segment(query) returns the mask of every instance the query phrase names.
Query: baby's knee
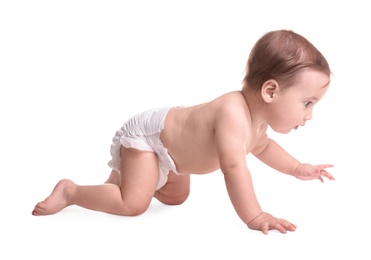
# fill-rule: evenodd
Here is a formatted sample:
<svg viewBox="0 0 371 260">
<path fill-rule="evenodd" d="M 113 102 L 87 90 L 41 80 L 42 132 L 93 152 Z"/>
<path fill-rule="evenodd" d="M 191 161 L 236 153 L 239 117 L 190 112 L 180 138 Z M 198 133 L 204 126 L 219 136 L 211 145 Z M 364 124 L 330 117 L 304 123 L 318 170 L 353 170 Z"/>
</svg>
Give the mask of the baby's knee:
<svg viewBox="0 0 371 260">
<path fill-rule="evenodd" d="M 178 202 L 177 200 L 178 205 L 182 204 L 188 199 L 189 195 L 189 190 L 187 193 L 182 195 L 178 200 Z"/>
<path fill-rule="evenodd" d="M 117 215 L 126 216 L 137 216 L 141 215 L 146 212 L 149 206 L 145 204 L 138 203 L 128 204 L 130 203 L 126 203 L 117 209 Z"/>
<path fill-rule="evenodd" d="M 176 196 L 175 196 L 171 199 L 172 203 L 172 205 L 178 205 L 182 204 L 186 201 L 189 196 L 189 191 L 185 192 Z"/>
<path fill-rule="evenodd" d="M 155 195 L 156 198 L 161 202 L 168 205 L 178 205 L 182 204 L 186 201 L 189 196 L 190 192 L 189 189 L 181 192 L 182 193 L 170 194 L 162 193 L 161 191 L 157 191 Z"/>
</svg>

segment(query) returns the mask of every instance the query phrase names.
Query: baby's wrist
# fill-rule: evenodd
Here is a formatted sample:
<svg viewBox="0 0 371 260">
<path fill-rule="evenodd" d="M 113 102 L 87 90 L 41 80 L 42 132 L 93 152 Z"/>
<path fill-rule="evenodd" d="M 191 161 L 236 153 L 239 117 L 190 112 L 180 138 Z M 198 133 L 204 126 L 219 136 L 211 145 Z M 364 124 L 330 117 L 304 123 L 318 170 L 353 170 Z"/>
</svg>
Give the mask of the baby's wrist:
<svg viewBox="0 0 371 260">
<path fill-rule="evenodd" d="M 254 217 L 249 221 L 247 223 L 248 226 L 259 217 L 265 212 L 262 212 L 260 213 L 256 216 Z"/>
<path fill-rule="evenodd" d="M 292 172 L 293 173 L 290 173 L 291 176 L 296 177 L 297 175 L 297 171 L 301 164 L 300 161 L 296 166 Z"/>
<path fill-rule="evenodd" d="M 262 212 L 248 222 L 247 225 L 250 229 L 254 229 L 256 230 L 260 229 L 262 223 L 268 220 L 273 218 L 274 217 L 270 214 L 265 212 Z"/>
</svg>

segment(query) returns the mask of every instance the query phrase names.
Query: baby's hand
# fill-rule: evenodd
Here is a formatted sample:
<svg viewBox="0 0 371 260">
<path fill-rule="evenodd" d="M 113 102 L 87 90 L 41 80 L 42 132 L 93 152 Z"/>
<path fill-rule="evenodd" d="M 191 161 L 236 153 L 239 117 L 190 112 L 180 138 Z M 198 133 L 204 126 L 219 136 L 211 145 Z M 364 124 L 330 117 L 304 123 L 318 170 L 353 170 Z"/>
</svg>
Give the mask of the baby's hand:
<svg viewBox="0 0 371 260">
<path fill-rule="evenodd" d="M 322 176 L 326 177 L 330 180 L 335 180 L 335 179 L 330 173 L 325 170 L 326 168 L 333 167 L 333 165 L 329 164 L 312 165 L 310 164 L 299 164 L 294 173 L 294 176 L 299 179 L 304 180 L 309 180 L 318 179 L 322 182 L 324 182 Z"/>
<path fill-rule="evenodd" d="M 264 234 L 268 234 L 269 229 L 270 230 L 277 230 L 282 233 L 286 233 L 288 231 L 295 231 L 297 226 L 283 219 L 279 219 L 274 217 L 268 213 L 264 212 L 263 212 L 250 221 L 247 225 L 250 229 L 257 230 L 261 230 Z"/>
</svg>

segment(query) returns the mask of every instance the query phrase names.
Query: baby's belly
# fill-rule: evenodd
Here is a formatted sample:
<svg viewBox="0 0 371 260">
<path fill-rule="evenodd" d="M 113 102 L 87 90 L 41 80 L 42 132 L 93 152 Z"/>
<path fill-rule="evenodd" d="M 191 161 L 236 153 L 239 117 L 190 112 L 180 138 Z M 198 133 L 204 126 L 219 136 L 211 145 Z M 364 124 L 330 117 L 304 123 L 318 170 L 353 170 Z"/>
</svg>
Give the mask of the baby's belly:
<svg viewBox="0 0 371 260">
<path fill-rule="evenodd" d="M 169 153 L 173 159 L 175 163 L 177 169 L 180 173 L 189 174 L 205 174 L 210 173 L 219 169 L 220 167 L 219 161 L 217 155 L 206 154 L 206 153 L 202 154 L 198 153 L 186 154 L 183 153 L 181 154 L 174 153 L 174 154 Z"/>
</svg>

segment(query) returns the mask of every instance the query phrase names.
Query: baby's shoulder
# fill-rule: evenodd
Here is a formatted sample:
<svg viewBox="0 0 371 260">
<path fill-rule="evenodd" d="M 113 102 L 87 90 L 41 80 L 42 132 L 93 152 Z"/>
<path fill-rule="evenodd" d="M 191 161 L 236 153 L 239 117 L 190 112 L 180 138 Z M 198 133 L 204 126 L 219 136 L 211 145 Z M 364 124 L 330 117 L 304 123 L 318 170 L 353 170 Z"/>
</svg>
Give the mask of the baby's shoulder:
<svg viewBox="0 0 371 260">
<path fill-rule="evenodd" d="M 225 114 L 229 115 L 230 114 L 236 114 L 240 116 L 240 113 L 244 114 L 249 111 L 248 110 L 248 106 L 244 97 L 240 91 L 234 91 L 221 96 L 211 102 L 210 106 L 215 112 L 216 116 L 220 116 L 220 114 L 224 115 Z"/>
<path fill-rule="evenodd" d="M 231 124 L 236 125 L 247 124 L 250 120 L 250 113 L 249 108 L 245 100 L 244 96 L 239 92 L 237 91 L 235 92 L 228 93 L 212 101 L 209 105 L 210 113 L 215 121 L 221 122 L 224 124 Z"/>
</svg>

